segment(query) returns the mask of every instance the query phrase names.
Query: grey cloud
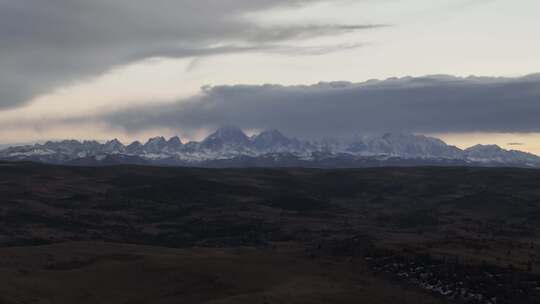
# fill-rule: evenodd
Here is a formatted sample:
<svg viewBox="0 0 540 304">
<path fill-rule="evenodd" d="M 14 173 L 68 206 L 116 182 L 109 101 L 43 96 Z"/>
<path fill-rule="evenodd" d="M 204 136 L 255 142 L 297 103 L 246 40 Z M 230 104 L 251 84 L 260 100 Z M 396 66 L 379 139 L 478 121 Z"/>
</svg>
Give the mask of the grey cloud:
<svg viewBox="0 0 540 304">
<path fill-rule="evenodd" d="M 260 28 L 254 28 L 252 32 L 249 35 L 251 40 L 264 42 L 271 41 L 279 41 L 291 39 L 302 39 L 326 35 L 345 33 L 354 31 L 386 27 L 387 25 L 378 24 L 374 25 L 331 25 L 320 25 L 298 26 L 278 27 L 262 29 Z"/>
<path fill-rule="evenodd" d="M 213 128 L 223 125 L 234 124 L 247 129 L 277 128 L 289 134 L 304 137 L 331 136 L 345 136 L 361 133 L 395 131 L 427 133 L 444 132 L 540 132 L 540 75 L 519 78 L 458 78 L 447 76 L 430 76 L 418 78 L 399 78 L 355 84 L 346 82 L 322 83 L 310 86 L 289 86 L 273 85 L 251 86 L 245 85 L 205 87 L 199 96 L 164 107 L 141 107 L 88 119 L 107 123 L 114 128 L 121 128 L 131 133 L 158 127 L 173 128 L 188 133 L 203 128 Z"/>
<path fill-rule="evenodd" d="M 265 27 L 243 18 L 244 13 L 282 7 L 300 6 L 324 0 L 97 0 L 0 0 L 0 109 L 19 105 L 34 96 L 85 77 L 96 76 L 116 66 L 150 57 L 182 57 L 205 56 L 224 53 L 275 50 L 283 47 L 288 41 L 373 28 L 380 25 L 311 25 L 276 27 Z"/>
</svg>

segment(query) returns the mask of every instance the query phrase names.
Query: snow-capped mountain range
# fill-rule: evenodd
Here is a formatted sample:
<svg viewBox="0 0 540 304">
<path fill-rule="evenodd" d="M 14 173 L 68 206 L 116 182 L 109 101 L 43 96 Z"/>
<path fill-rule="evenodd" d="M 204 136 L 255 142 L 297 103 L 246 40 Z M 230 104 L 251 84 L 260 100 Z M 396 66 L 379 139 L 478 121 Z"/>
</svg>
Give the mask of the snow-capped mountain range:
<svg viewBox="0 0 540 304">
<path fill-rule="evenodd" d="M 144 144 L 136 141 L 126 146 L 116 139 L 107 142 L 67 140 L 40 144 L 11 147 L 0 151 L 0 159 L 8 161 L 33 161 L 56 164 L 95 166 L 118 164 L 140 164 L 182 166 L 223 167 L 242 167 L 253 166 L 276 167 L 290 166 L 321 167 L 356 167 L 379 166 L 448 165 L 540 167 L 540 157 L 529 153 L 505 150 L 495 145 L 478 145 L 464 150 L 448 145 L 440 139 L 419 135 L 390 133 L 376 136 L 364 136 L 349 140 L 324 139 L 308 141 L 288 137 L 276 130 L 264 131 L 249 138 L 241 129 L 234 127 L 223 127 L 199 142 L 184 143 L 177 137 L 170 138 L 158 137 L 150 139 Z"/>
</svg>

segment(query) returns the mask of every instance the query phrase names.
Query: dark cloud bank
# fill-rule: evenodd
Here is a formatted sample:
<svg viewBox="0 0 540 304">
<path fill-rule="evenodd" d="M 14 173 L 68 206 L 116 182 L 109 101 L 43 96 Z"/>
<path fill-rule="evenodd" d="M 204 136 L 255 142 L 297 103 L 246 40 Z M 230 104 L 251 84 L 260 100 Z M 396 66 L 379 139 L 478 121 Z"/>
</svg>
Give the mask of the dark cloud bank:
<svg viewBox="0 0 540 304">
<path fill-rule="evenodd" d="M 182 57 L 205 56 L 224 53 L 264 51 L 279 52 L 302 52 L 287 45 L 291 41 L 325 35 L 331 35 L 372 28 L 377 25 L 330 25 L 312 24 L 296 26 L 265 27 L 241 17 L 246 13 L 281 7 L 290 7 L 306 5 L 323 0 L 105 0 L 0 0 L 0 109 L 17 106 L 31 98 L 85 77 L 95 76 L 117 66 L 152 57 Z M 306 52 L 320 52 L 325 50 L 311 50 Z"/>
<path fill-rule="evenodd" d="M 245 129 L 258 129 L 277 128 L 291 135 L 306 137 L 333 136 L 346 136 L 366 132 L 380 132 L 393 131 L 427 133 L 440 132 L 540 132 L 540 74 L 519 78 L 482 78 L 478 77 L 460 78 L 448 76 L 431 76 L 416 78 L 389 79 L 384 81 L 371 81 L 357 84 L 345 82 L 323 83 L 310 86 L 287 86 L 273 85 L 251 86 L 245 85 L 206 87 L 199 96 L 164 107 L 143 107 L 109 114 L 92 119 L 108 122 L 112 127 L 123 128 L 130 133 L 158 127 L 167 127 L 189 132 L 202 128 L 214 128 L 224 125 L 236 125 Z"/>
</svg>

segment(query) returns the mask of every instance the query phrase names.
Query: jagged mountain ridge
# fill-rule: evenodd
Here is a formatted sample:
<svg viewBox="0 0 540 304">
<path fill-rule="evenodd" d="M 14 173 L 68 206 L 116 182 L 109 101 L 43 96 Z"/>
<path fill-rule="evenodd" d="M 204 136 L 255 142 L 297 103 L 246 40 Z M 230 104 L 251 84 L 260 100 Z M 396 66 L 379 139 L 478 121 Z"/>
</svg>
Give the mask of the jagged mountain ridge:
<svg viewBox="0 0 540 304">
<path fill-rule="evenodd" d="M 518 151 L 509 151 L 493 145 L 486 146 L 478 145 L 465 150 L 447 144 L 439 139 L 420 135 L 391 133 L 375 136 L 367 136 L 345 141 L 333 139 L 326 139 L 310 141 L 287 137 L 277 130 L 267 130 L 250 138 L 239 128 L 228 126 L 219 129 L 201 141 L 184 143 L 176 136 L 167 140 L 163 137 L 150 138 L 144 145 L 137 141 L 125 146 L 117 138 L 102 144 L 96 141 L 83 141 L 69 140 L 32 145 L 13 147 L 0 151 L 0 159 L 11 161 L 33 161 L 58 164 L 79 165 L 143 164 L 190 166 L 292 166 L 355 167 L 393 165 L 464 165 L 540 167 L 540 157 L 532 154 Z"/>
</svg>

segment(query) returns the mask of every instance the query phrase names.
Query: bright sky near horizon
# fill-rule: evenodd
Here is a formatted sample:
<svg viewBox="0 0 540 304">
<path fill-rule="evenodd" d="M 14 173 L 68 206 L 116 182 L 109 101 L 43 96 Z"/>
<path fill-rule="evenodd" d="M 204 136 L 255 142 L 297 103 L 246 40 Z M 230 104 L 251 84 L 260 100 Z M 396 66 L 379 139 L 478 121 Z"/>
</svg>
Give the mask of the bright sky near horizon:
<svg viewBox="0 0 540 304">
<path fill-rule="evenodd" d="M 333 81 L 363 82 L 371 79 L 442 74 L 463 77 L 471 75 L 515 78 L 540 72 L 540 17 L 540 2 L 535 0 L 357 0 L 313 1 L 180 0 L 134 1 L 120 0 L 87 2 L 69 0 L 0 0 L 0 107 L 0 143 L 16 143 L 61 138 L 143 140 L 151 136 L 177 134 L 186 139 L 198 139 L 215 125 L 238 121 L 242 128 L 280 127 L 280 118 L 240 120 L 224 117 L 229 112 L 213 113 L 192 110 L 207 99 L 216 98 L 232 104 L 227 98 L 236 98 L 236 93 L 219 94 L 204 86 L 253 85 L 252 90 L 260 90 L 264 84 L 307 85 Z M 500 144 L 503 148 L 522 150 L 540 154 L 540 124 L 527 117 L 540 113 L 540 79 L 528 87 L 527 104 L 509 110 L 501 108 L 505 100 L 498 100 L 490 107 L 502 109 L 491 116 L 513 112 L 500 126 L 482 116 L 467 117 L 468 109 L 463 107 L 463 115 L 455 114 L 455 124 L 465 123 L 467 128 L 429 126 L 409 114 L 405 131 L 437 135 L 448 142 L 463 147 L 481 143 Z M 177 107 L 179 123 L 164 123 L 175 120 L 168 116 L 164 119 L 156 109 Z M 442 84 L 428 96 L 441 103 L 437 94 L 449 94 Z M 474 92 L 469 95 L 456 97 L 475 103 L 480 96 Z M 397 115 L 408 106 L 397 106 L 388 109 Z M 186 118 L 184 107 L 198 114 Z M 251 105 L 233 102 L 242 111 Z M 295 133 L 295 127 L 290 124 L 289 131 Z M 510 106 L 516 101 L 510 100 L 504 106 Z M 302 122 L 305 130 L 310 122 Z M 491 83 L 477 82 L 484 87 Z M 430 104 L 434 112 L 438 105 Z"/>
</svg>

